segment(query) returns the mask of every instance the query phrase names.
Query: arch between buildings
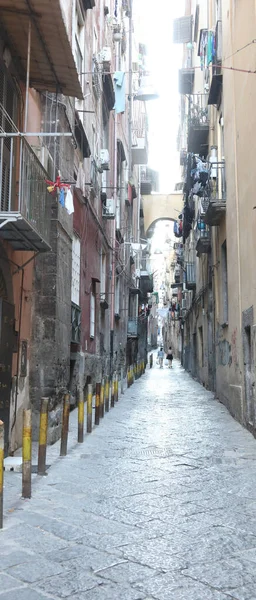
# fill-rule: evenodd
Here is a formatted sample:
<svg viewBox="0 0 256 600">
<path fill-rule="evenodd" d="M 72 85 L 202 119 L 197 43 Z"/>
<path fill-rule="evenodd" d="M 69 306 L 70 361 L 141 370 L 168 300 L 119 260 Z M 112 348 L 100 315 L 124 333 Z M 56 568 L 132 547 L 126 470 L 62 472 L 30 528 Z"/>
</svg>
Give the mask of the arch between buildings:
<svg viewBox="0 0 256 600">
<path fill-rule="evenodd" d="M 155 223 L 160 220 L 168 220 L 175 221 L 178 217 L 178 215 L 182 212 L 183 206 L 183 195 L 179 192 L 175 192 L 171 194 L 160 194 L 142 195 L 142 202 L 144 218 L 145 233 L 148 234 L 150 230 Z"/>
</svg>

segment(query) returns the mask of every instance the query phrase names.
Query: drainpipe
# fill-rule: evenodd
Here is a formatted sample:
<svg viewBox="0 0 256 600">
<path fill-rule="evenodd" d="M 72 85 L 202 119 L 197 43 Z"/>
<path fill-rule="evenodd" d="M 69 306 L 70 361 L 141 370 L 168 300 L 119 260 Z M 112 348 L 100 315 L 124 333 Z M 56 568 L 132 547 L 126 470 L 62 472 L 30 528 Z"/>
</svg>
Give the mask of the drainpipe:
<svg viewBox="0 0 256 600">
<path fill-rule="evenodd" d="M 114 117 L 114 175 L 113 179 L 114 185 L 114 210 L 115 218 L 113 219 L 112 232 L 112 262 L 111 285 L 111 312 L 110 335 L 110 375 L 112 378 L 113 372 L 114 344 L 114 336 L 115 314 L 115 284 L 116 276 L 115 272 L 116 266 L 115 254 L 116 238 L 116 219 L 117 197 L 117 114 L 115 110 Z M 119 42 L 116 42 L 115 63 L 115 68 L 117 72 L 119 65 Z"/>
</svg>

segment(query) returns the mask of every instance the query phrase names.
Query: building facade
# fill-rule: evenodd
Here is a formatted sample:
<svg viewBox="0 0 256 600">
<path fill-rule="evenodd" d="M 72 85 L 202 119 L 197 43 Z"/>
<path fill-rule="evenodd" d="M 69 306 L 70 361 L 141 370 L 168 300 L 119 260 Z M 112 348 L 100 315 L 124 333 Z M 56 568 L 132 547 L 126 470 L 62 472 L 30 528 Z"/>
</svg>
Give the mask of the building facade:
<svg viewBox="0 0 256 600">
<path fill-rule="evenodd" d="M 147 331 L 146 307 L 148 291 L 141 289 L 140 267 L 135 262 L 132 250 L 132 243 L 140 244 L 141 228 L 139 166 L 147 164 L 147 125 L 144 101 L 135 102 L 135 95 L 141 83 L 144 50 L 136 42 L 133 32 L 132 3 L 127 0 L 98 2 L 91 0 L 54 0 L 48 8 L 34 1 L 29 12 L 25 2 L 20 12 L 1 6 L 0 51 L 1 126 L 0 135 L 1 172 L 0 253 L 1 303 L 0 374 L 1 396 L 0 417 L 5 423 L 6 451 L 13 452 L 21 443 L 23 409 L 31 406 L 33 415 L 33 438 L 37 439 L 41 396 L 50 397 L 48 441 L 53 443 L 60 435 L 63 394 L 69 390 L 72 406 L 85 391 L 89 382 L 94 385 L 104 377 L 112 377 L 114 371 L 125 373 L 126 367 L 138 360 L 140 343 L 145 354 Z M 138 326 L 131 334 L 128 323 L 132 318 Z M 22 34 L 17 34 L 22 20 Z"/>
<path fill-rule="evenodd" d="M 231 0 L 218 0 L 206 2 L 186 2 L 185 15 L 174 23 L 174 41 L 183 44 L 183 64 L 179 74 L 180 110 L 180 126 L 178 140 L 181 167 L 183 175 L 184 205 L 181 217 L 174 226 L 184 249 L 181 336 L 183 365 L 206 387 L 213 390 L 234 416 L 253 432 L 255 431 L 255 363 L 254 287 L 253 283 L 254 245 L 253 227 L 255 218 L 253 197 L 254 179 L 252 161 L 245 152 L 246 142 L 253 133 L 255 121 L 253 106 L 255 78 L 251 73 L 255 59 L 255 48 L 252 42 L 255 23 L 255 8 L 253 2 L 247 2 L 246 7 Z"/>
</svg>

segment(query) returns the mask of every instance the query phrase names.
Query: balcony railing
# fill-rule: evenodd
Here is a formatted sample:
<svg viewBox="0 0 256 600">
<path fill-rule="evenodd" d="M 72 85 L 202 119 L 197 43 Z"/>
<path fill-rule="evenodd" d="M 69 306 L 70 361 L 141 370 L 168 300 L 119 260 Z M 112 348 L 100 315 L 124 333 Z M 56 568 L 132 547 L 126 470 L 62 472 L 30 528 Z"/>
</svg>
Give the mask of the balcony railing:
<svg viewBox="0 0 256 600">
<path fill-rule="evenodd" d="M 186 288 L 189 289 L 193 289 L 196 285 L 196 267 L 194 262 L 190 263 L 186 263 Z"/>
<path fill-rule="evenodd" d="M 72 303 L 71 308 L 71 342 L 74 343 L 79 344 L 81 340 L 81 309 L 76 304 Z"/>
<path fill-rule="evenodd" d="M 210 231 L 208 225 L 206 225 L 204 220 L 200 219 L 199 219 L 197 223 L 196 240 L 197 238 L 196 251 L 199 256 L 202 254 L 209 253 L 211 249 L 211 244 Z"/>
<path fill-rule="evenodd" d="M 225 167 L 225 163 L 223 160 L 222 162 L 210 163 L 208 183 L 207 188 L 207 192 L 209 200 L 205 216 L 205 222 L 209 225 L 214 226 L 219 225 L 222 218 L 226 211 L 226 188 Z"/>
<path fill-rule="evenodd" d="M 1 200 L 0 223 L 0 237 L 8 242 L 17 250 L 45 251 L 50 249 L 50 237 L 51 197 L 47 190 L 46 180 L 48 175 L 31 147 L 24 138 L 20 138 L 14 133 L 0 139 L 0 196 Z M 15 187 L 16 176 L 18 180 L 18 191 Z"/>
<path fill-rule="evenodd" d="M 208 152 L 209 117 L 208 94 L 198 94 L 194 95 L 190 95 L 189 98 L 188 123 L 188 151 L 203 156 L 207 156 Z"/>
</svg>

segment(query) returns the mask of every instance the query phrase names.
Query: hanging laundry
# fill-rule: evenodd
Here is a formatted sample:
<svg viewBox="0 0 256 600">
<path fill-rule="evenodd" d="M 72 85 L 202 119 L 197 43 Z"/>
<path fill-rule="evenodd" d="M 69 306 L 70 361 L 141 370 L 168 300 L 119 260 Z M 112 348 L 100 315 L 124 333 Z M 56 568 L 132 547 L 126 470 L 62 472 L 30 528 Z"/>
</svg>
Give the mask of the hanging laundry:
<svg viewBox="0 0 256 600">
<path fill-rule="evenodd" d="M 66 193 L 65 200 L 65 207 L 69 215 L 70 215 L 75 212 L 74 211 L 73 197 L 72 193 L 70 189 L 68 189 Z"/>
<path fill-rule="evenodd" d="M 62 204 L 60 205 L 64 207 L 65 205 L 65 195 L 64 188 L 62 188 L 60 189 L 59 198 L 59 203 Z"/>
<path fill-rule="evenodd" d="M 117 113 L 115 114 L 124 113 L 125 109 L 125 73 L 121 71 L 117 71 L 114 75 L 114 82 L 115 98 L 115 102 L 114 109 Z"/>
</svg>

